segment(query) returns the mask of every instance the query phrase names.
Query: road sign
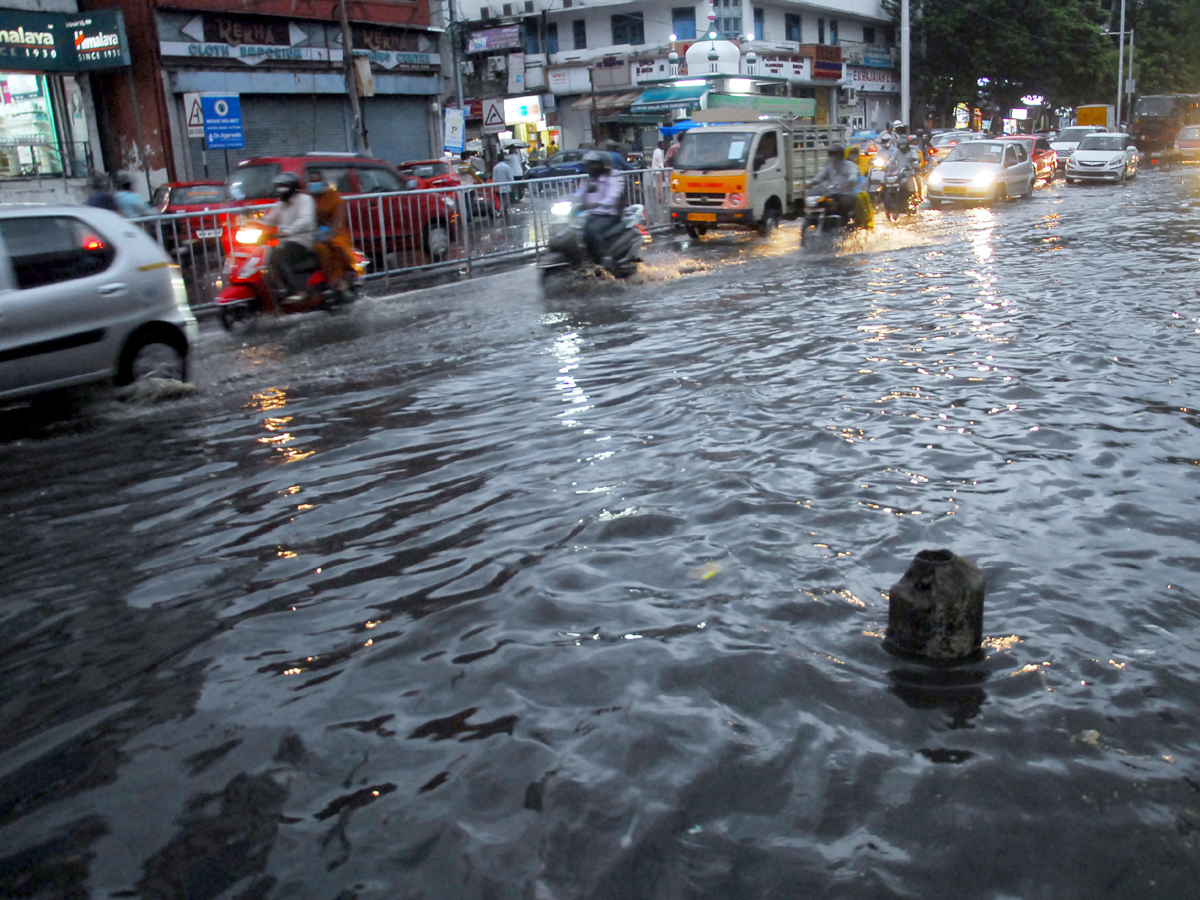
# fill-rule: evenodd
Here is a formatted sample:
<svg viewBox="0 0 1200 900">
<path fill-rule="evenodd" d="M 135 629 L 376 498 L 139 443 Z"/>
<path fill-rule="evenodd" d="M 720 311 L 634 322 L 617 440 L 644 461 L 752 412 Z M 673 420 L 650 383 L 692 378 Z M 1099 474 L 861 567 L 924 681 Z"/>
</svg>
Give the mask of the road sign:
<svg viewBox="0 0 1200 900">
<path fill-rule="evenodd" d="M 199 92 L 183 93 L 183 100 L 188 138 L 204 138 L 204 119 Z"/>
<path fill-rule="evenodd" d="M 495 99 L 485 99 L 482 102 L 483 119 L 482 134 L 497 134 L 505 130 L 504 109 L 504 101 L 502 97 Z"/>
<path fill-rule="evenodd" d="M 464 111 L 460 109 L 445 108 L 444 149 L 456 153 L 461 153 L 463 149 L 465 129 Z"/>
<path fill-rule="evenodd" d="M 203 94 L 200 98 L 204 121 L 204 135 L 208 149 L 240 149 L 244 147 L 244 139 L 240 106 L 240 98 L 238 94 L 221 95 L 213 94 Z"/>
</svg>

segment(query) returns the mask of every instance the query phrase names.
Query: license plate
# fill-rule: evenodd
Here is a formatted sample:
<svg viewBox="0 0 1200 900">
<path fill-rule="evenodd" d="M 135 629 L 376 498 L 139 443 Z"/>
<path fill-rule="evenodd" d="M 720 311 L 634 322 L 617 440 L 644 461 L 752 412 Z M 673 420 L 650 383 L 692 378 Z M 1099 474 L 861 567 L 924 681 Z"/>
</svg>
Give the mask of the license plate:
<svg viewBox="0 0 1200 900">
<path fill-rule="evenodd" d="M 964 187 L 959 187 L 947 186 L 943 188 L 943 192 L 947 194 L 965 194 L 968 190 Z"/>
<path fill-rule="evenodd" d="M 206 229 L 202 230 L 197 230 L 196 233 L 197 237 L 204 239 L 205 238 L 215 238 L 220 237 L 222 233 L 222 229 Z"/>
<path fill-rule="evenodd" d="M 689 213 L 687 217 L 688 221 L 695 221 L 714 222 L 718 219 L 715 213 Z"/>
</svg>

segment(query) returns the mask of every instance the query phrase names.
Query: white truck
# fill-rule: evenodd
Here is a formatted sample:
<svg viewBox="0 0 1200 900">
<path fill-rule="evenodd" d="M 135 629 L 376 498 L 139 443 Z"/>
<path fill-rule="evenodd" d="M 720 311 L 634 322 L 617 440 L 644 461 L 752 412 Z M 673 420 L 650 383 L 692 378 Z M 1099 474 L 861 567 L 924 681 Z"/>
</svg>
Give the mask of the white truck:
<svg viewBox="0 0 1200 900">
<path fill-rule="evenodd" d="M 724 108 L 699 111 L 693 115 L 693 121 L 712 122 L 688 130 L 674 159 L 670 182 L 670 210 L 672 222 L 685 228 L 694 238 L 721 226 L 753 230 L 768 236 L 782 219 L 795 219 L 803 213 L 805 186 L 826 162 L 830 145 L 845 143 L 845 126 L 809 125 L 794 119 L 761 118 L 755 111 Z"/>
</svg>

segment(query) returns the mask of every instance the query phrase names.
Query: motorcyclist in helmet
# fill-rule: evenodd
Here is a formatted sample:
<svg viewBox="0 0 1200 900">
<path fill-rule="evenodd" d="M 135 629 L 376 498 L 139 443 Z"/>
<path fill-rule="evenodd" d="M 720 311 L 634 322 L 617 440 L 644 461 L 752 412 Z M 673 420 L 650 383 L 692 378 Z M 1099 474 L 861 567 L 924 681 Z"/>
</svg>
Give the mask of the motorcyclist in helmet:
<svg viewBox="0 0 1200 900">
<path fill-rule="evenodd" d="M 830 200 L 829 212 L 845 215 L 849 215 L 854 211 L 856 196 L 860 190 L 861 175 L 856 162 L 846 158 L 846 148 L 839 144 L 829 146 L 827 163 L 810 183 L 810 187 L 820 192 Z"/>
<path fill-rule="evenodd" d="M 272 249 L 268 266 L 276 284 L 283 286 L 289 300 L 302 299 L 306 296 L 308 276 L 318 265 L 313 249 L 317 228 L 316 210 L 313 197 L 300 191 L 300 179 L 295 173 L 283 172 L 272 180 L 277 203 L 263 217 L 263 224 L 274 227 L 280 240 L 278 246 Z"/>
<path fill-rule="evenodd" d="M 592 149 L 585 156 L 583 162 L 587 179 L 573 195 L 573 200 L 581 206 L 586 216 L 584 227 L 584 238 L 586 247 L 594 262 L 602 263 L 605 255 L 604 251 L 607 235 L 619 225 L 624 207 L 624 179 L 614 174 L 611 153 Z"/>
<path fill-rule="evenodd" d="M 895 174 L 906 168 L 911 168 L 914 172 L 922 164 L 917 151 L 917 142 L 915 138 L 903 138 L 898 141 L 897 146 L 889 161 L 887 168 L 887 175 Z"/>
</svg>

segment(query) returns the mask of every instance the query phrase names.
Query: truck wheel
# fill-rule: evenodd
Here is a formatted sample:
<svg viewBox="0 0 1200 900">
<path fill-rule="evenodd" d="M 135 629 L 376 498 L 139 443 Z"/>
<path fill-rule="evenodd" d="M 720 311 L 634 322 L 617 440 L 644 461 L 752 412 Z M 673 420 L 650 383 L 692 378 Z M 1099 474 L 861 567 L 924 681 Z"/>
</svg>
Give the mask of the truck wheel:
<svg viewBox="0 0 1200 900">
<path fill-rule="evenodd" d="M 697 240 L 704 236 L 707 231 L 707 226 L 701 225 L 695 225 L 689 224 L 685 226 L 687 234 L 693 239 Z"/>
<path fill-rule="evenodd" d="M 774 206 L 770 206 L 764 212 L 764 216 L 757 226 L 758 234 L 764 237 L 770 237 L 777 230 L 779 223 L 779 212 Z"/>
</svg>

